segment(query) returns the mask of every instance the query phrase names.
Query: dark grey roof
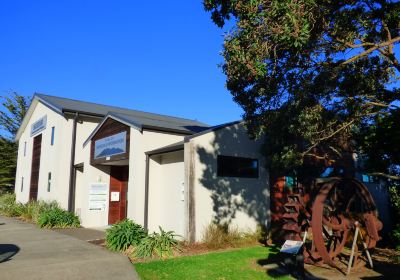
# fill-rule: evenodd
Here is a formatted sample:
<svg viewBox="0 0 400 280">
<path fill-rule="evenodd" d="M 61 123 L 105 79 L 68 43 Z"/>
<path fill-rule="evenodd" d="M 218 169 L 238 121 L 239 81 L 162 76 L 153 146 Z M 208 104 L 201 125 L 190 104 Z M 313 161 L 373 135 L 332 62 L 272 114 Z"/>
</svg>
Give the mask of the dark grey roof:
<svg viewBox="0 0 400 280">
<path fill-rule="evenodd" d="M 182 132 L 189 134 L 197 133 L 209 128 L 209 125 L 193 120 L 151 113 L 123 108 L 98 104 L 90 102 L 81 101 L 42 94 L 35 94 L 35 96 L 44 103 L 61 112 L 79 112 L 93 115 L 103 117 L 108 115 L 113 116 L 126 122 L 134 126 L 143 128 L 166 129 L 171 131 Z"/>
<path fill-rule="evenodd" d="M 243 123 L 245 122 L 242 120 L 237 120 L 239 121 L 234 121 L 218 125 L 209 127 L 203 130 L 191 135 L 185 137 L 185 142 L 187 142 L 191 139 L 208 133 L 211 132 L 217 131 L 224 128 L 238 124 Z"/>
</svg>

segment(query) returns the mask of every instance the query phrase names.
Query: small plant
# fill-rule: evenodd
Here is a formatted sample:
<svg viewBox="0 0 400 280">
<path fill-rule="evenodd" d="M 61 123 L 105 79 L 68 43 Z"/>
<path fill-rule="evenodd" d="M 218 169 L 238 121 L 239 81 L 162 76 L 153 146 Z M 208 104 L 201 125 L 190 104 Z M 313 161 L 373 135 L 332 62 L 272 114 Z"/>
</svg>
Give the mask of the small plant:
<svg viewBox="0 0 400 280">
<path fill-rule="evenodd" d="M 172 231 L 165 231 L 159 226 L 160 233 L 154 232 L 146 237 L 140 242 L 135 251 L 135 256 L 139 258 L 149 258 L 155 256 L 162 258 L 167 257 L 172 257 L 174 249 L 180 250 L 179 243 L 176 237 L 179 237 Z"/>
<path fill-rule="evenodd" d="M 69 212 L 58 207 L 54 207 L 43 211 L 39 216 L 37 222 L 40 228 L 41 227 L 54 228 L 52 227 L 59 228 L 78 227 L 80 226 L 80 222 L 78 217 L 73 213 Z"/>
<path fill-rule="evenodd" d="M 15 194 L 7 193 L 0 195 L 0 214 L 11 217 L 19 216 L 18 205 L 15 200 Z"/>
<path fill-rule="evenodd" d="M 31 201 L 25 204 L 19 204 L 18 210 L 20 218 L 26 221 L 31 221 L 37 224 L 39 216 L 44 212 L 50 210 L 54 208 L 59 208 L 58 203 L 55 201 L 50 202 L 40 201 Z"/>
<path fill-rule="evenodd" d="M 106 244 L 109 249 L 115 251 L 125 251 L 130 245 L 135 246 L 139 244 L 141 240 L 147 236 L 147 234 L 143 227 L 128 219 L 122 221 L 115 224 L 110 228 L 106 230 Z"/>
</svg>

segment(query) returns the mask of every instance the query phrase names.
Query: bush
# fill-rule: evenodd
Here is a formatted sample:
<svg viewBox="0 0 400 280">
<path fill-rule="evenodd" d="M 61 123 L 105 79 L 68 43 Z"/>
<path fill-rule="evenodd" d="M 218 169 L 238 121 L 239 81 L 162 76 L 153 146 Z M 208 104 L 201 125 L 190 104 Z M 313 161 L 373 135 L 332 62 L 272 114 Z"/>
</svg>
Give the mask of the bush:
<svg viewBox="0 0 400 280">
<path fill-rule="evenodd" d="M 147 234 L 143 227 L 128 219 L 122 221 L 115 224 L 110 228 L 106 230 L 106 244 L 108 248 L 114 251 L 125 251 L 130 245 L 135 246 L 139 244 L 141 240 L 147 236 Z"/>
<path fill-rule="evenodd" d="M 391 233 L 392 238 L 394 247 L 398 250 L 400 250 L 400 190 L 398 185 L 394 185 L 389 187 L 390 200 L 391 204 L 394 221 L 395 226 Z"/>
<path fill-rule="evenodd" d="M 139 258 L 149 258 L 155 256 L 162 258 L 164 257 L 168 257 L 172 256 L 174 249 L 180 250 L 179 243 L 176 237 L 179 237 L 172 231 L 165 231 L 159 226 L 160 233 L 154 232 L 146 237 L 140 242 L 135 251 L 135 256 Z"/>
<path fill-rule="evenodd" d="M 15 200 L 15 194 L 7 193 L 0 195 L 0 214 L 11 217 L 19 216 L 19 212 L 18 205 Z"/>
<path fill-rule="evenodd" d="M 250 244 L 254 244 L 264 239 L 262 235 L 266 233 L 260 229 L 254 232 L 250 231 L 240 231 L 237 227 L 223 226 L 212 223 L 207 226 L 203 235 L 202 241 L 208 248 L 213 249 L 218 249 L 230 247 L 238 247 Z"/>
<path fill-rule="evenodd" d="M 80 222 L 78 217 L 73 213 L 69 212 L 58 207 L 54 207 L 49 209 L 45 210 L 39 214 L 37 221 L 37 223 L 40 227 L 53 228 L 59 228 L 78 227 L 80 226 Z"/>
<path fill-rule="evenodd" d="M 37 224 L 39 216 L 44 212 L 50 210 L 54 208 L 59 208 L 58 203 L 55 201 L 50 202 L 38 201 L 31 201 L 25 204 L 19 204 L 18 207 L 19 216 L 24 220 L 27 221 L 31 221 Z"/>
</svg>

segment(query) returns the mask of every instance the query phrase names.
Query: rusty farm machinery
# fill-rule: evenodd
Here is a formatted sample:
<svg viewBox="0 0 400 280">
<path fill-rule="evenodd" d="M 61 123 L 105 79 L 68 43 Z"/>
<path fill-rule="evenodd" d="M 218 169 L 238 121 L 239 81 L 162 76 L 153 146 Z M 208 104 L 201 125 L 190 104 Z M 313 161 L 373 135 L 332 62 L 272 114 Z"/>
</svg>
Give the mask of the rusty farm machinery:
<svg viewBox="0 0 400 280">
<path fill-rule="evenodd" d="M 285 195 L 285 201 L 282 206 L 281 225 L 284 231 L 286 240 L 292 240 L 303 241 L 303 254 L 305 263 L 319 265 L 325 264 L 341 270 L 340 264 L 347 266 L 347 274 L 350 273 L 351 268 L 367 262 L 372 267 L 372 260 L 370 254 L 370 250 L 375 247 L 376 243 L 380 239 L 379 232 L 382 228 L 382 224 L 379 220 L 376 206 L 372 197 L 365 185 L 355 179 L 333 178 L 316 179 L 311 188 L 306 189 L 300 184 L 294 184 L 293 189 Z"/>
</svg>

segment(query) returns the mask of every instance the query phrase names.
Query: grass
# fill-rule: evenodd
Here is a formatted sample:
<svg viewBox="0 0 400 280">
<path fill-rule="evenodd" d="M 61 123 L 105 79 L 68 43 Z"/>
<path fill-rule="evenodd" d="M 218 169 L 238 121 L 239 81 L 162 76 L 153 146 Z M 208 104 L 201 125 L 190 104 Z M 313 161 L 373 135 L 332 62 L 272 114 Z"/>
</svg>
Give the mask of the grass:
<svg viewBox="0 0 400 280">
<path fill-rule="evenodd" d="M 273 277 L 267 275 L 266 271 L 257 261 L 266 260 L 268 257 L 276 254 L 276 249 L 257 246 L 221 252 L 217 252 L 200 255 L 181 257 L 172 259 L 155 261 L 144 263 L 138 263 L 134 264 L 135 268 L 142 280 L 165 280 L 169 279 L 180 280 L 186 279 L 195 280 L 199 279 L 238 280 L 252 279 L 256 280 L 261 279 L 273 279 Z M 281 279 L 292 279 L 288 277 L 282 277 Z"/>
</svg>

